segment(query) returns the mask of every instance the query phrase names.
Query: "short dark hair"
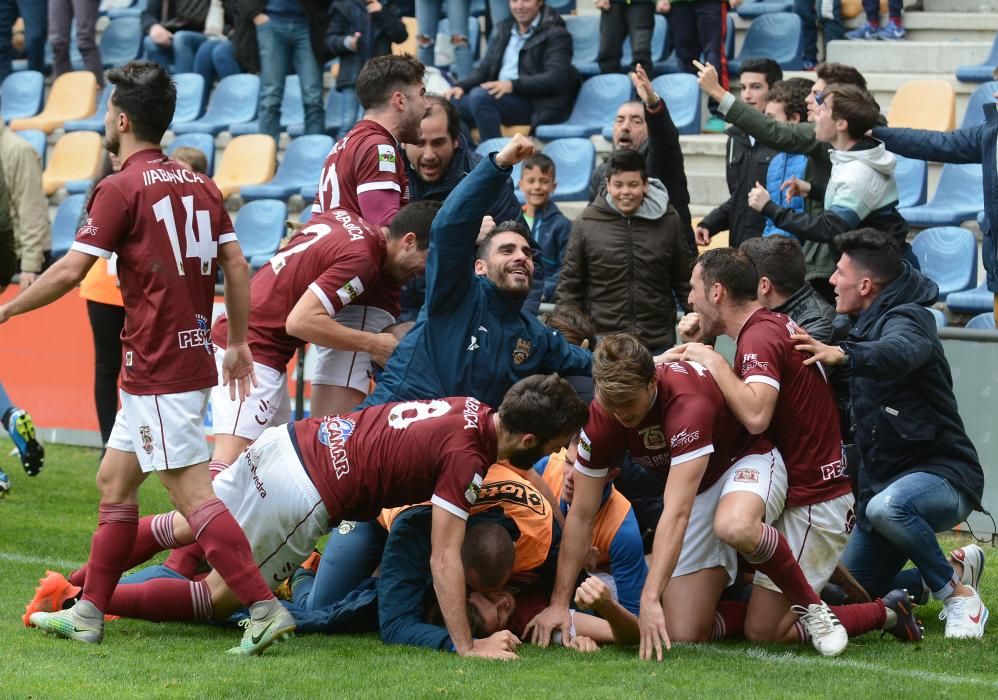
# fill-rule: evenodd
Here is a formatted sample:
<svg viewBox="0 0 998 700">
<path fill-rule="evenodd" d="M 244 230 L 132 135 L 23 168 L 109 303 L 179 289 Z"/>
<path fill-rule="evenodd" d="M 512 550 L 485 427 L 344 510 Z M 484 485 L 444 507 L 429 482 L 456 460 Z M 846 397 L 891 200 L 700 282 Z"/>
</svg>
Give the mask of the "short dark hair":
<svg viewBox="0 0 998 700">
<path fill-rule="evenodd" d="M 749 58 L 742 62 L 739 68 L 739 77 L 746 72 L 757 73 L 765 75 L 767 84 L 770 88 L 783 78 L 783 71 L 779 64 L 774 60 L 770 58 Z"/>
<path fill-rule="evenodd" d="M 448 134 L 452 140 L 457 141 L 460 135 L 460 116 L 458 110 L 452 102 L 439 95 L 427 95 L 427 99 L 430 103 L 428 115 L 438 108 L 444 112 L 447 122 L 447 128 Z"/>
<path fill-rule="evenodd" d="M 519 434 L 534 434 L 541 444 L 561 435 L 569 435 L 581 429 L 588 419 L 588 407 L 580 398 L 570 383 L 556 374 L 543 375 L 533 375 L 520 380 L 507 391 L 498 410 L 499 418 L 510 433 Z"/>
<path fill-rule="evenodd" d="M 867 89 L 867 82 L 864 76 L 855 67 L 840 63 L 821 62 L 816 67 L 816 76 L 827 84 L 846 84 L 853 85 L 865 90 Z"/>
<path fill-rule="evenodd" d="M 848 126 L 847 130 L 851 139 L 860 139 L 877 124 L 880 116 L 880 107 L 874 97 L 864 89 L 854 85 L 844 84 L 830 84 L 823 92 L 823 99 L 833 98 L 831 110 L 834 119 L 844 119 Z"/>
<path fill-rule="evenodd" d="M 177 100 L 176 84 L 168 72 L 158 63 L 147 61 L 132 61 L 107 72 L 107 80 L 115 86 L 111 96 L 111 104 L 128 116 L 132 131 L 137 139 L 149 143 L 159 143 L 173 119 Z"/>
<path fill-rule="evenodd" d="M 496 589 L 505 583 L 513 568 L 515 556 L 515 545 L 509 533 L 502 525 L 492 522 L 475 523 L 467 529 L 461 551 L 462 562 L 466 571 L 474 571 L 481 586 L 488 589 Z"/>
<path fill-rule="evenodd" d="M 192 171 L 201 174 L 207 174 L 207 158 L 204 152 L 197 148 L 189 146 L 180 146 L 174 150 L 170 157 L 176 160 L 181 160 L 190 165 Z"/>
<path fill-rule="evenodd" d="M 872 280 L 883 287 L 901 275 L 903 268 L 902 253 L 897 241 L 885 232 L 872 228 L 864 228 L 836 235 L 835 240 L 836 246 L 843 255 L 848 255 L 853 262 L 870 274 Z"/>
<path fill-rule="evenodd" d="M 402 237 L 409 232 L 416 233 L 417 248 L 421 250 L 427 249 L 430 241 L 430 231 L 437 212 L 442 207 L 442 203 L 434 200 L 419 200 L 408 204 L 401 208 L 388 225 L 389 237 L 396 240 Z"/>
<path fill-rule="evenodd" d="M 789 79 L 776 82 L 770 89 L 767 101 L 782 104 L 788 120 L 792 115 L 797 115 L 801 120 L 805 120 L 807 115 L 807 106 L 805 101 L 814 82 L 803 79 Z M 803 83 L 811 83 L 806 85 Z"/>
<path fill-rule="evenodd" d="M 655 367 L 652 355 L 635 336 L 624 333 L 605 336 L 594 350 L 592 361 L 592 376 L 597 399 L 605 408 L 612 408 L 628 402 L 634 398 L 636 392 L 644 388 L 655 378 Z"/>
<path fill-rule="evenodd" d="M 621 172 L 639 172 L 643 180 L 647 180 L 647 169 L 645 158 L 637 151 L 633 149 L 618 149 L 612 151 L 606 162 L 606 179 L 609 180 L 611 176 Z"/>
<path fill-rule="evenodd" d="M 742 251 L 731 248 L 717 248 L 703 252 L 697 259 L 705 285 L 710 287 L 719 282 L 734 302 L 744 302 L 756 300 L 757 294 L 759 274 L 751 259 Z"/>
<path fill-rule="evenodd" d="M 559 306 L 556 310 L 549 314 L 544 320 L 545 325 L 555 330 L 568 342 L 573 345 L 580 346 L 584 340 L 589 340 L 589 348 L 594 348 L 596 344 L 596 332 L 592 321 L 579 309 L 569 306 Z"/>
<path fill-rule="evenodd" d="M 529 230 L 524 222 L 508 220 L 498 224 L 482 238 L 477 247 L 476 256 L 479 260 L 487 258 L 494 237 L 502 233 L 511 232 L 519 234 L 533 247 L 534 243 Z"/>
<path fill-rule="evenodd" d="M 778 293 L 785 296 L 790 296 L 804 286 L 806 272 L 803 253 L 800 245 L 795 239 L 780 235 L 749 238 L 741 243 L 739 249 L 746 254 L 756 268 L 759 277 L 765 277 L 769 279 Z"/>
<path fill-rule="evenodd" d="M 356 92 L 358 100 L 365 110 L 381 108 L 386 105 L 394 92 L 423 82 L 425 71 L 424 65 L 409 54 L 377 56 L 367 61 L 362 68 L 356 80 Z"/>
<path fill-rule="evenodd" d="M 556 176 L 556 166 L 553 160 L 548 156 L 542 153 L 536 153 L 527 158 L 522 162 L 521 171 L 530 168 L 536 168 L 545 174 L 550 174 L 554 179 Z"/>
</svg>

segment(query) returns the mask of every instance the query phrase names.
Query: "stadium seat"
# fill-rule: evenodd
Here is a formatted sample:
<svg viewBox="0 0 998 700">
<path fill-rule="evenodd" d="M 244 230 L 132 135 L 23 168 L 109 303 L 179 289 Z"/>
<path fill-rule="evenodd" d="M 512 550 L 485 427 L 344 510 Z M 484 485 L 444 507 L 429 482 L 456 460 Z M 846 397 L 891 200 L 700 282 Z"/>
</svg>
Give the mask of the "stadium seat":
<svg viewBox="0 0 998 700">
<path fill-rule="evenodd" d="M 115 19 L 119 17 L 140 17 L 145 8 L 147 3 L 134 0 L 128 0 L 128 4 L 118 7 L 112 7 L 107 10 L 106 14 L 111 19 Z"/>
<path fill-rule="evenodd" d="M 599 49 L 599 26 L 600 20 L 598 15 L 564 16 L 565 25 L 572 37 L 573 49 L 572 63 L 584 78 L 597 75 L 601 72 L 596 61 Z"/>
<path fill-rule="evenodd" d="M 943 167 L 937 187 L 930 201 L 920 206 L 900 208 L 900 213 L 911 225 L 919 227 L 946 226 L 957 226 L 964 221 L 974 219 L 984 208 L 982 188 L 982 169 L 980 164 L 956 164 L 946 163 Z"/>
<path fill-rule="evenodd" d="M 997 34 L 988 56 L 983 63 L 975 65 L 963 66 L 958 67 L 955 74 L 958 80 L 965 82 L 982 82 L 991 81 L 994 77 L 994 72 L 998 65 L 998 36 Z"/>
<path fill-rule="evenodd" d="M 942 328 L 947 326 L 948 324 L 946 317 L 944 313 L 938 309 L 929 307 L 931 308 L 927 309 L 931 312 L 935 320 L 937 329 Z"/>
<path fill-rule="evenodd" d="M 955 91 L 951 84 L 943 80 L 929 79 L 912 81 L 902 85 L 893 96 L 887 118 L 889 126 L 893 128 L 911 128 L 941 131 L 952 131 L 956 124 L 956 98 Z"/>
<path fill-rule="evenodd" d="M 172 156 L 175 150 L 181 147 L 190 147 L 198 149 L 205 154 L 207 161 L 207 174 L 211 177 L 214 173 L 215 147 L 213 135 L 202 133 L 192 133 L 178 136 L 172 140 L 166 150 L 167 155 Z"/>
<path fill-rule="evenodd" d="M 213 177 L 224 198 L 236 193 L 244 186 L 266 183 L 272 179 L 275 173 L 276 157 L 276 144 L 271 137 L 259 133 L 234 137 L 222 152 L 217 169 Z"/>
<path fill-rule="evenodd" d="M 238 74 L 228 76 L 219 81 L 212 94 L 207 110 L 201 118 L 188 122 L 176 124 L 173 130 L 178 134 L 199 132 L 217 135 L 234 124 L 240 124 L 253 120 L 256 116 L 259 91 L 259 77 L 251 74 Z"/>
<path fill-rule="evenodd" d="M 318 183 L 304 187 L 300 190 L 299 194 L 305 202 L 306 208 L 310 209 L 317 195 L 318 187 Z"/>
<path fill-rule="evenodd" d="M 665 54 L 666 48 L 668 29 L 667 19 L 662 14 L 654 14 L 654 25 L 651 43 L 651 54 L 653 62 Z M 630 35 L 625 40 L 622 49 L 621 69 L 628 70 L 632 67 L 633 59 Z"/>
<path fill-rule="evenodd" d="M 977 285 L 977 246 L 974 234 L 968 230 L 953 226 L 926 229 L 916 235 L 911 244 L 913 252 L 918 259 L 922 274 L 935 281 L 939 288 L 939 301 L 945 301 L 949 294 L 972 289 Z"/>
<path fill-rule="evenodd" d="M 236 235 L 244 255 L 254 270 L 262 266 L 277 252 L 279 244 L 285 234 L 285 224 L 287 217 L 287 207 L 283 201 L 271 199 L 262 199 L 245 204 L 239 209 L 234 224 Z"/>
<path fill-rule="evenodd" d="M 408 34 L 407 39 L 401 44 L 392 43 L 392 54 L 408 54 L 415 57 L 417 50 L 417 45 L 418 25 L 415 17 L 401 17 Z"/>
<path fill-rule="evenodd" d="M 897 183 L 899 194 L 899 207 L 911 207 L 924 204 L 927 197 L 927 175 L 928 169 L 925 161 L 892 154 L 896 160 L 894 175 Z"/>
<path fill-rule="evenodd" d="M 576 0 L 548 0 L 547 4 L 557 11 L 562 15 L 567 15 L 575 10 L 576 6 Z"/>
<path fill-rule="evenodd" d="M 31 117 L 37 115 L 42 109 L 44 93 L 44 76 L 38 71 L 21 71 L 12 73 L 5 78 L 0 86 L 0 117 L 6 123 L 13 119 Z"/>
<path fill-rule="evenodd" d="M 124 16 L 112 19 L 101 35 L 99 44 L 101 57 L 105 68 L 110 68 L 122 65 L 139 57 L 143 33 L 140 16 Z"/>
<path fill-rule="evenodd" d="M 173 76 L 177 89 L 177 98 L 173 121 L 171 123 L 171 130 L 177 124 L 194 121 L 201 116 L 205 99 L 205 81 L 203 76 L 197 73 L 180 73 Z"/>
<path fill-rule="evenodd" d="M 34 149 L 38 153 L 41 160 L 42 167 L 44 168 L 46 162 L 47 136 L 44 131 L 36 130 L 23 130 L 16 134 L 27 141 Z"/>
<path fill-rule="evenodd" d="M 621 74 L 607 74 L 591 77 L 583 83 L 568 120 L 559 124 L 551 124 L 539 125 L 536 129 L 537 137 L 543 139 L 557 139 L 571 137 L 585 137 L 600 133 L 605 125 L 612 122 L 619 106 L 631 98 L 632 84 L 628 76 Z"/>
<path fill-rule="evenodd" d="M 737 7 L 737 14 L 741 17 L 748 19 L 753 19 L 765 14 L 779 12 L 786 13 L 793 12 L 793 6 L 794 4 L 792 0 L 743 0 L 742 4 Z"/>
<path fill-rule="evenodd" d="M 511 140 L 510 137 L 498 137 L 496 138 L 488 139 L 482 142 L 475 148 L 475 152 L 482 157 L 487 157 L 490 153 L 499 151 Z"/>
<path fill-rule="evenodd" d="M 96 111 L 92 116 L 82 119 L 77 119 L 69 120 L 64 123 L 62 128 L 67 132 L 78 131 L 91 131 L 103 134 L 105 130 L 104 120 L 107 112 L 107 103 L 114 86 L 108 82 L 105 86 L 97 100 Z"/>
<path fill-rule="evenodd" d="M 65 121 L 89 117 L 96 112 L 97 86 L 95 75 L 88 71 L 75 71 L 60 75 L 53 83 L 45 106 L 41 113 L 31 117 L 11 120 L 8 127 L 16 131 L 36 129 L 49 133 L 62 126 Z"/>
<path fill-rule="evenodd" d="M 52 195 L 68 181 L 75 180 L 83 180 L 93 178 L 99 169 L 103 152 L 103 140 L 100 134 L 87 131 L 66 133 L 54 145 L 50 159 L 43 173 L 43 189 L 46 195 Z"/>
<path fill-rule="evenodd" d="M 984 122 L 984 116 L 983 105 L 995 103 L 994 95 L 998 90 L 998 81 L 990 81 L 981 85 L 972 93 L 967 105 L 962 123 L 960 128 L 966 128 L 978 125 Z"/>
<path fill-rule="evenodd" d="M 965 328 L 975 330 L 995 330 L 996 328 L 994 314 L 993 312 L 985 312 L 975 316 L 968 321 Z"/>
<path fill-rule="evenodd" d="M 729 60 L 729 76 L 737 77 L 741 63 L 748 58 L 767 57 L 773 59 L 785 70 L 802 70 L 802 22 L 798 15 L 785 12 L 778 12 L 763 15 L 753 20 L 745 36 L 741 50 L 736 59 Z"/>
<path fill-rule="evenodd" d="M 325 133 L 330 136 L 337 138 L 343 127 L 341 123 L 341 104 L 342 96 L 335 88 L 329 90 L 326 101 L 324 111 L 324 119 Z M 288 124 L 285 130 L 292 139 L 304 135 L 304 122 L 302 118 L 300 122 Z"/>
<path fill-rule="evenodd" d="M 986 280 L 983 280 L 976 289 L 953 293 L 948 296 L 946 302 L 948 308 L 952 311 L 958 313 L 979 313 L 993 311 L 995 296 L 986 286 Z"/>
<path fill-rule="evenodd" d="M 291 141 L 286 150 L 273 179 L 266 184 L 245 186 L 240 189 L 240 194 L 245 201 L 264 199 L 280 199 L 284 200 L 297 193 L 304 187 L 312 183 L 317 183 L 327 154 L 332 148 L 334 142 L 332 138 L 323 134 L 301 136 Z"/>
<path fill-rule="evenodd" d="M 296 74 L 286 76 L 280 111 L 279 126 L 281 130 L 287 130 L 292 124 L 300 126 L 304 132 L 304 109 L 302 98 L 300 80 Z M 229 129 L 230 133 L 234 136 L 259 133 L 259 118 L 239 124 L 232 124 Z"/>
<path fill-rule="evenodd" d="M 552 197 L 552 201 L 586 201 L 588 197 L 588 190 L 594 166 L 595 156 L 595 148 L 588 139 L 578 138 L 565 138 L 549 142 L 542 151 L 555 162 L 558 186 Z"/>
<path fill-rule="evenodd" d="M 665 101 L 672 119 L 680 134 L 700 134 L 702 96 L 696 76 L 684 73 L 658 76 L 652 83 L 657 94 Z"/>
<path fill-rule="evenodd" d="M 85 194 L 76 194 L 65 198 L 58 206 L 52 226 L 52 258 L 59 258 L 66 254 L 75 239 L 75 235 L 77 231 L 77 223 L 85 205 Z"/>
<path fill-rule="evenodd" d="M 304 225 L 310 220 L 312 216 L 312 212 L 311 208 L 310 203 L 306 203 L 309 205 L 302 209 L 299 213 L 298 219 L 298 223 Z"/>
</svg>

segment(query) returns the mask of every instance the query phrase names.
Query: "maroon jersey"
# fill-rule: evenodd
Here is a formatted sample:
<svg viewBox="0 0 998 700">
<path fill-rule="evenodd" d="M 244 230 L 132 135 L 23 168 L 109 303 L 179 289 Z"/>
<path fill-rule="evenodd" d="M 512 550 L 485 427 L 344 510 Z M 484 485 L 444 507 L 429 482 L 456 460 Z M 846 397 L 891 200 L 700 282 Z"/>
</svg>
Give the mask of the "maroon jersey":
<svg viewBox="0 0 998 700">
<path fill-rule="evenodd" d="M 497 439 L 493 421 L 494 411 L 474 398 L 453 397 L 441 399 L 383 404 L 344 415 L 308 419 L 288 425 L 303 464 L 324 502 L 332 520 L 372 520 L 384 508 L 423 502 L 427 500 L 464 519 L 476 501 L 487 470 L 497 459 Z"/>
<path fill-rule="evenodd" d="M 365 192 L 377 190 L 392 190 L 397 193 L 400 200 L 400 208 L 408 202 L 408 183 L 398 142 L 383 126 L 371 120 L 362 119 L 335 145 L 327 157 L 322 170 L 317 193 L 312 208 L 313 214 L 336 208 L 344 208 L 360 215 L 365 215 L 375 225 L 387 225 L 388 221 L 375 221 L 360 207 L 359 196 Z"/>
<path fill-rule="evenodd" d="M 219 245 L 237 241 L 218 188 L 211 179 L 182 167 L 157 149 L 147 149 L 131 155 L 122 166 L 121 171 L 100 181 L 88 203 L 86 223 L 78 230 L 72 249 L 106 259 L 117 252 L 117 270 L 125 311 L 125 322 L 121 337 L 123 354 L 121 387 L 130 394 L 143 395 L 184 392 L 212 386 L 218 382 L 209 327 L 213 302 Z"/>
<path fill-rule="evenodd" d="M 387 255 L 385 238 L 380 231 L 357 216 L 339 208 L 316 216 L 252 277 L 248 339 L 255 361 L 283 373 L 301 341 L 287 334 L 286 322 L 291 310 L 308 289 L 315 294 L 331 317 L 353 301 L 383 308 L 394 316 L 398 316 L 400 285 L 389 276 L 382 277 L 381 269 Z M 227 320 L 223 314 L 214 325 L 211 336 L 215 344 L 225 347 L 227 335 Z"/>
<path fill-rule="evenodd" d="M 825 369 L 818 363 L 807 367 L 802 362 L 809 356 L 795 349 L 796 342 L 790 336 L 803 332 L 789 317 L 760 307 L 746 321 L 737 337 L 734 370 L 747 383 L 760 382 L 774 387 L 779 394 L 767 434 L 782 454 L 788 473 L 787 508 L 823 502 L 847 493 L 852 489 L 841 462 L 842 451 L 839 415 Z"/>
<path fill-rule="evenodd" d="M 591 404 L 589 419 L 580 437 L 576 467 L 580 473 L 597 478 L 606 476 L 611 468 L 619 467 L 626 451 L 637 464 L 667 477 L 670 468 L 704 456 L 711 455 L 697 493 L 704 491 L 721 478 L 732 464 L 745 455 L 765 453 L 773 447 L 768 441 L 751 435 L 730 411 L 721 392 L 714 379 L 702 365 L 689 362 L 673 362 L 656 367 L 657 395 L 650 411 L 636 428 L 628 429 L 615 419 L 596 400 Z"/>
</svg>

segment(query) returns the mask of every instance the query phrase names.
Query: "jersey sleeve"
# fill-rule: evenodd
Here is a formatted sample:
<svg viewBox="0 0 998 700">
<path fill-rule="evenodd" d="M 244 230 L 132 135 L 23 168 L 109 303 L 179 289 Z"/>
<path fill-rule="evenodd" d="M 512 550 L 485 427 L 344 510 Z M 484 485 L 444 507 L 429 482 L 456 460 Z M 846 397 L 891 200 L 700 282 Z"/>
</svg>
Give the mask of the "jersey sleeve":
<svg viewBox="0 0 998 700">
<path fill-rule="evenodd" d="M 218 242 L 220 245 L 232 242 L 236 242 L 237 238 L 231 218 L 223 205 L 218 215 L 218 229 L 219 233 Z"/>
<path fill-rule="evenodd" d="M 354 255 L 338 257 L 335 265 L 331 265 L 310 284 L 308 288 L 320 301 L 331 318 L 350 303 L 375 286 L 380 273 L 374 257 L 359 251 Z"/>
<path fill-rule="evenodd" d="M 466 450 L 449 450 L 444 458 L 444 463 L 437 480 L 431 500 L 431 504 L 440 507 L 454 515 L 465 520 L 469 517 L 470 509 L 477 501 L 482 484 L 489 465 L 479 453 Z"/>
<path fill-rule="evenodd" d="M 670 444 L 671 466 L 676 466 L 713 453 L 715 449 L 713 442 L 713 420 L 715 413 L 714 405 L 706 397 L 695 394 L 684 394 L 671 401 L 664 423 L 665 440 Z"/>
<path fill-rule="evenodd" d="M 400 200 L 403 194 L 401 170 L 403 166 L 398 157 L 394 144 L 383 143 L 376 139 L 371 139 L 359 146 L 355 155 L 356 191 L 357 196 L 377 190 L 392 190 L 398 193 Z"/>
<path fill-rule="evenodd" d="M 129 207 L 118 189 L 110 184 L 106 183 L 97 186 L 88 206 L 86 218 L 83 225 L 78 229 L 71 249 L 108 260 L 130 230 Z"/>
<path fill-rule="evenodd" d="M 739 341 L 736 361 L 740 364 L 735 368 L 746 383 L 764 383 L 780 391 L 784 360 L 787 347 L 779 335 L 762 326 L 754 326 L 746 331 L 745 337 Z"/>
<path fill-rule="evenodd" d="M 626 432 L 623 426 L 609 416 L 598 403 L 594 402 L 590 408 L 590 418 L 580 435 L 577 460 L 575 467 L 579 473 L 595 478 L 602 478 L 608 475 L 610 469 L 621 465 L 626 449 Z"/>
</svg>

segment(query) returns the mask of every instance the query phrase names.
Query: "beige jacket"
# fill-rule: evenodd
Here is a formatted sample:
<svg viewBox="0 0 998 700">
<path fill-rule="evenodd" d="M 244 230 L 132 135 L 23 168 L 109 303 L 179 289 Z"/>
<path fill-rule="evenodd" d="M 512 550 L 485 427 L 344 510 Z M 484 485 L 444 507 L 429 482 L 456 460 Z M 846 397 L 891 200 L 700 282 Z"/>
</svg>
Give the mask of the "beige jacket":
<svg viewBox="0 0 998 700">
<path fill-rule="evenodd" d="M 9 220 L 13 231 L 17 254 L 21 261 L 21 272 L 41 272 L 44 258 L 43 253 L 51 249 L 52 239 L 48 210 L 48 202 L 42 187 L 42 171 L 40 159 L 32 146 L 14 132 L 0 125 L 0 168 L 4 193 L 0 193 L 0 198 L 9 209 Z"/>
</svg>

